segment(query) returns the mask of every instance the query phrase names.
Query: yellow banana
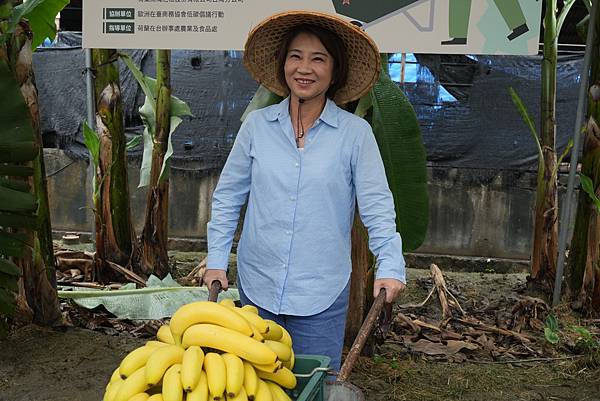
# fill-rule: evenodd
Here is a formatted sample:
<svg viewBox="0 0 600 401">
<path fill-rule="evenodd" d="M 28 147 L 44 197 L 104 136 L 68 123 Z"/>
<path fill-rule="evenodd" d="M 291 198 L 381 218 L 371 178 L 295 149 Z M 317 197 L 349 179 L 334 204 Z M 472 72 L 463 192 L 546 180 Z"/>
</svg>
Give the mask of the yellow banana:
<svg viewBox="0 0 600 401">
<path fill-rule="evenodd" d="M 156 393 L 158 394 L 151 395 L 148 399 L 147 401 L 164 401 L 161 393 Z"/>
<path fill-rule="evenodd" d="M 151 347 L 157 348 L 158 347 L 163 347 L 168 345 L 170 344 L 160 341 L 152 340 L 148 340 L 145 345 Z"/>
<path fill-rule="evenodd" d="M 198 383 L 196 387 L 191 391 L 193 392 L 188 393 L 186 397 L 186 401 L 208 401 L 208 385 L 206 372 L 202 369 L 200 373 L 200 378 Z"/>
<path fill-rule="evenodd" d="M 256 340 L 260 342 L 264 342 L 265 340 L 263 336 L 253 324 L 249 323 L 250 326 L 253 331 L 253 335 L 251 337 Z"/>
<path fill-rule="evenodd" d="M 281 326 L 277 323 L 271 320 L 265 319 L 265 321 L 268 325 L 268 329 L 263 336 L 265 340 L 269 340 L 280 341 L 283 335 L 283 330 Z"/>
<path fill-rule="evenodd" d="M 281 327 L 282 331 L 282 338 L 278 341 L 280 341 L 285 344 L 289 347 L 291 348 L 293 344 L 291 336 L 287 330 L 283 327 Z"/>
<path fill-rule="evenodd" d="M 243 387 L 241 387 L 238 393 L 233 397 L 227 396 L 227 401 L 248 401 L 248 398 L 245 391 Z"/>
<path fill-rule="evenodd" d="M 115 398 L 117 393 L 122 385 L 124 381 L 123 380 L 119 378 L 119 379 L 113 382 L 109 383 L 109 384 L 106 388 L 105 394 L 103 400 L 104 401 L 114 401 Z"/>
<path fill-rule="evenodd" d="M 267 381 L 266 382 L 270 390 L 273 397 L 273 401 L 292 401 L 291 399 L 283 389 L 273 382 Z"/>
<path fill-rule="evenodd" d="M 234 301 L 232 300 L 234 299 L 226 298 L 222 300 L 218 303 L 220 304 L 227 307 L 231 308 L 235 308 L 236 306 Z"/>
<path fill-rule="evenodd" d="M 266 345 L 277 354 L 279 360 L 284 361 L 288 361 L 291 357 L 291 348 L 281 342 L 277 341 L 269 340 L 265 340 L 265 345 Z"/>
<path fill-rule="evenodd" d="M 129 399 L 128 401 L 147 401 L 150 396 L 146 393 L 139 393 L 130 398 Z"/>
<path fill-rule="evenodd" d="M 120 380 L 122 379 L 120 375 L 120 367 L 117 367 L 113 372 L 109 381 L 109 383 L 112 383 L 118 380 Z"/>
<path fill-rule="evenodd" d="M 241 309 L 251 312 L 257 315 L 259 314 L 259 311 L 257 307 L 253 305 L 247 304 L 249 305 L 243 305 Z"/>
<path fill-rule="evenodd" d="M 241 308 L 235 308 L 231 310 L 233 310 L 241 316 L 248 322 L 256 327 L 260 333 L 264 336 L 269 329 L 267 322 L 263 318 L 256 314 L 245 309 Z"/>
<path fill-rule="evenodd" d="M 295 365 L 295 355 L 293 349 L 291 351 L 291 356 L 290 360 L 283 362 L 283 366 L 289 369 L 289 370 L 293 370 L 293 369 Z"/>
<path fill-rule="evenodd" d="M 216 401 L 222 398 L 226 388 L 226 365 L 221 355 L 213 352 L 210 352 L 205 355 L 204 362 L 204 368 L 206 372 L 209 392 L 211 395 L 211 399 Z"/>
<path fill-rule="evenodd" d="M 268 386 L 265 382 L 265 381 L 259 379 L 259 382 L 256 397 L 255 395 L 254 401 L 273 401 L 273 398 L 270 390 Z"/>
<path fill-rule="evenodd" d="M 173 337 L 176 344 L 180 344 L 183 335 L 187 328 L 195 324 L 202 323 L 208 323 L 222 326 L 240 333 L 249 337 L 253 334 L 248 322 L 244 319 L 231 308 L 212 302 L 204 301 L 200 301 L 185 305 L 178 309 L 173 315 L 170 322 L 170 326 Z"/>
<path fill-rule="evenodd" d="M 190 346 L 184 353 L 182 361 L 181 374 L 181 380 L 184 391 L 191 392 L 197 385 L 200 379 L 200 372 L 201 374 L 204 358 L 204 353 L 200 347 L 196 346 Z"/>
<path fill-rule="evenodd" d="M 254 399 L 257 391 L 258 385 L 258 377 L 253 366 L 247 361 L 243 361 L 244 369 L 244 382 L 243 386 L 249 399 Z"/>
<path fill-rule="evenodd" d="M 142 346 L 130 352 L 122 361 L 119 368 L 120 375 L 122 379 L 126 379 L 128 377 L 140 368 L 145 365 L 149 357 L 157 348 L 150 346 Z"/>
<path fill-rule="evenodd" d="M 145 367 L 141 367 L 124 380 L 117 393 L 113 401 L 127 401 L 133 396 L 148 389 L 148 386 L 145 379 Z"/>
<path fill-rule="evenodd" d="M 271 364 L 264 365 L 256 364 L 252 364 L 255 369 L 261 371 L 272 373 L 273 373 L 282 368 L 282 362 L 278 360 L 275 363 Z"/>
<path fill-rule="evenodd" d="M 223 353 L 222 357 L 225 363 L 226 369 L 226 392 L 228 399 L 236 397 L 243 385 L 244 377 L 244 366 L 242 360 L 236 355 L 229 353 Z"/>
<path fill-rule="evenodd" d="M 172 345 L 158 348 L 149 356 L 145 369 L 145 377 L 147 385 L 156 385 L 163 377 L 168 368 L 175 364 L 181 364 L 184 352 L 184 349 L 178 346 Z"/>
<path fill-rule="evenodd" d="M 296 378 L 292 372 L 285 367 L 281 369 L 274 373 L 270 373 L 259 371 L 256 372 L 259 377 L 260 378 L 272 381 L 281 386 L 290 389 L 292 389 L 296 387 L 297 382 Z"/>
<path fill-rule="evenodd" d="M 156 336 L 158 340 L 164 343 L 171 344 L 175 344 L 175 342 L 169 325 L 165 324 L 160 327 L 157 332 Z"/>
<path fill-rule="evenodd" d="M 269 348 L 264 344 L 254 339 L 227 328 L 210 324 L 197 324 L 188 328 L 183 335 L 182 343 L 185 349 L 193 344 L 202 347 L 208 347 L 235 354 L 242 358 L 254 363 L 263 364 L 267 364 L 274 363 L 278 356 Z"/>
<path fill-rule="evenodd" d="M 183 388 L 181 380 L 181 364 L 175 364 L 169 367 L 164 375 L 162 389 L 162 395 L 164 401 L 183 401 Z"/>
</svg>

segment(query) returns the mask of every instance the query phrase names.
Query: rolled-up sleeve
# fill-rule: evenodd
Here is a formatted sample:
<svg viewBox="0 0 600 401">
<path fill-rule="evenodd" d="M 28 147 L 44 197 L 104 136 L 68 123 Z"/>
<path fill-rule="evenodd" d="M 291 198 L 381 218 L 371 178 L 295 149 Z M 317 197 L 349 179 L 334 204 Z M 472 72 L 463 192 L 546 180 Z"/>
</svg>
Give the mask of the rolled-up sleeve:
<svg viewBox="0 0 600 401">
<path fill-rule="evenodd" d="M 368 231 L 369 239 L 369 247 L 377 259 L 376 279 L 391 278 L 406 282 L 405 263 L 402 253 L 402 243 L 400 235 L 396 230 L 395 211 L 393 197 L 389 188 L 382 159 L 374 135 L 367 123 L 360 130 L 364 130 L 364 134 L 358 136 L 353 151 L 352 163 L 353 177 L 360 217 Z"/>
<path fill-rule="evenodd" d="M 252 143 L 251 136 L 252 114 L 250 114 L 243 123 L 236 137 L 234 144 L 223 169 L 213 195 L 211 214 L 211 219 L 207 226 L 208 247 L 207 268 L 227 270 L 228 260 L 232 245 L 233 239 L 238 222 L 241 208 L 247 200 L 250 189 L 251 179 L 251 166 L 252 160 L 250 155 Z"/>
</svg>

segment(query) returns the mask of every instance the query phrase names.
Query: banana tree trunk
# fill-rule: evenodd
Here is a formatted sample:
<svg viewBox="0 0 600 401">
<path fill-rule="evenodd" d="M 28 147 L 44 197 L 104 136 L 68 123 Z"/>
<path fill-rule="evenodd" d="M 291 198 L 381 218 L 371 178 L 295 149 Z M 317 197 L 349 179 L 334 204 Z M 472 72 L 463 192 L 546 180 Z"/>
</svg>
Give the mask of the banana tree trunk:
<svg viewBox="0 0 600 401">
<path fill-rule="evenodd" d="M 149 190 L 147 198 L 147 206 L 143 231 L 141 237 L 141 244 L 144 269 L 160 277 L 164 277 L 169 271 L 167 248 L 168 232 L 168 201 L 169 193 L 168 166 L 161 178 L 161 172 L 168 146 L 170 127 L 170 104 L 171 98 L 170 75 L 170 50 L 157 50 L 157 74 L 156 91 L 157 95 L 156 108 L 156 128 L 153 146 Z"/>
<path fill-rule="evenodd" d="M 52 236 L 46 177 L 43 155 L 43 144 L 40 127 L 40 120 L 37 89 L 35 83 L 32 63 L 31 32 L 27 22 L 21 21 L 17 26 L 14 33 L 1 53 L 6 59 L 14 73 L 22 94 L 28 107 L 34 131 L 34 140 L 40 152 L 32 164 L 34 174 L 29 183 L 33 190 L 38 202 L 38 230 L 27 232 L 27 242 L 31 247 L 27 249 L 23 257 L 18 260 L 17 264 L 23 269 L 23 273 L 19 305 L 27 304 L 33 313 L 33 321 L 38 324 L 47 325 L 59 324 L 62 320 L 56 289 L 56 265 L 53 250 Z"/>
<path fill-rule="evenodd" d="M 584 191 L 580 190 L 573 238 L 571 244 L 568 283 L 570 293 L 573 299 L 573 307 L 586 313 L 600 312 L 600 215 L 598 209 L 590 197 Z M 597 126 L 600 121 L 600 101 L 596 100 L 590 95 L 588 105 L 589 121 L 584 140 L 582 164 L 581 172 L 592 180 L 594 192 L 600 197 L 600 131 Z M 600 16 L 596 16 L 596 28 L 592 46 L 591 83 L 596 85 L 600 84 Z"/>
<path fill-rule="evenodd" d="M 95 182 L 98 189 L 94 197 L 94 207 L 96 214 L 97 271 L 99 280 L 104 281 L 112 279 L 114 275 L 112 269 L 106 269 L 106 261 L 114 262 L 122 266 L 129 266 L 134 254 L 135 236 L 132 223 L 128 185 L 126 150 L 126 139 L 124 134 L 122 101 L 116 51 L 112 49 L 94 49 L 92 53 L 93 65 L 95 72 L 96 128 L 99 138 L 99 160 L 95 175 Z"/>
<path fill-rule="evenodd" d="M 531 261 L 531 278 L 530 285 L 547 293 L 552 292 L 556 268 L 558 229 L 557 223 L 558 215 L 558 198 L 556 170 L 557 160 L 555 148 L 556 125 L 555 116 L 557 51 L 558 43 L 556 10 L 557 6 L 557 0 L 547 0 L 544 21 L 544 42 L 542 68 L 541 125 L 540 144 L 542 148 L 543 158 L 538 175 L 537 190 L 535 208 L 533 247 Z"/>
<path fill-rule="evenodd" d="M 352 245 L 351 249 L 352 271 L 351 275 L 350 292 L 348 311 L 346 322 L 345 335 L 345 346 L 351 347 L 368 312 L 369 308 L 373 301 L 372 292 L 374 277 L 374 270 L 370 269 L 371 263 L 371 256 L 368 245 L 368 236 L 366 228 L 363 225 L 357 212 L 356 213 L 351 233 L 351 241 Z"/>
</svg>

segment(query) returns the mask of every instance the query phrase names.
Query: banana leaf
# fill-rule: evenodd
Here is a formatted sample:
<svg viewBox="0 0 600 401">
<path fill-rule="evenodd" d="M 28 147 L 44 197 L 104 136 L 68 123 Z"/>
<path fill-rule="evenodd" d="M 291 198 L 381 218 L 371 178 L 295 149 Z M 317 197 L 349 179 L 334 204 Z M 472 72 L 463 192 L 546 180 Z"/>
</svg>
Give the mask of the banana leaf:
<svg viewBox="0 0 600 401">
<path fill-rule="evenodd" d="M 4 178 L 0 178 L 0 186 L 3 187 L 16 190 L 23 192 L 29 192 L 31 187 L 30 186 L 28 182 L 22 181 L 13 180 Z"/>
<path fill-rule="evenodd" d="M 397 228 L 401 235 L 403 242 L 403 251 L 415 250 L 423 243 L 427 231 L 429 215 L 429 202 L 427 188 L 426 153 L 422 140 L 420 128 L 415 112 L 408 99 L 398 86 L 393 82 L 384 68 L 378 81 L 373 88 L 370 94 L 373 106 L 371 123 L 380 151 L 384 164 L 389 185 L 393 194 L 396 212 Z"/>
<path fill-rule="evenodd" d="M 178 284 L 169 274 L 162 280 L 153 275 L 147 280 L 145 288 L 136 289 L 134 285 L 127 285 L 118 290 L 104 290 L 86 289 L 64 286 L 59 289 L 58 294 L 59 298 L 70 299 L 82 307 L 92 309 L 102 305 L 110 312 L 117 317 L 123 319 L 145 320 L 150 319 L 160 319 L 172 316 L 174 312 L 182 306 L 195 301 L 208 299 L 208 287 L 185 287 Z M 231 287 L 228 291 L 220 292 L 218 300 L 228 299 L 239 300 L 239 291 Z"/>
<path fill-rule="evenodd" d="M 34 213 L 28 214 L 9 213 L 0 211 L 0 227 L 23 228 L 27 228 L 35 231 L 38 227 L 38 218 Z"/>
<path fill-rule="evenodd" d="M 21 275 L 21 271 L 19 267 L 10 261 L 5 259 L 0 258 L 0 272 L 13 276 L 17 277 Z"/>
<path fill-rule="evenodd" d="M 253 97 L 250 103 L 245 110 L 241 118 L 242 123 L 249 113 L 255 110 L 261 109 L 268 106 L 279 103 L 283 98 L 265 88 L 264 86 L 260 85 Z"/>
<path fill-rule="evenodd" d="M 10 138 L 7 138 L 7 140 L 0 143 L 0 163 L 12 163 L 23 162 L 31 160 L 37 155 L 39 150 L 33 141 L 16 143 L 9 143 Z"/>
<path fill-rule="evenodd" d="M 0 176 L 24 177 L 28 177 L 34 175 L 34 169 L 28 166 L 14 165 L 0 165 Z"/>
<path fill-rule="evenodd" d="M 10 232 L 0 229 L 0 259 L 2 256 L 7 257 L 18 257 L 22 256 L 24 247 L 26 246 L 26 239 L 24 235 Z"/>
<path fill-rule="evenodd" d="M 145 102 L 139 110 L 140 115 L 145 127 L 143 134 L 144 149 L 142 159 L 142 163 L 140 171 L 140 181 L 138 187 L 144 187 L 149 185 L 152 159 L 152 153 L 155 135 L 156 105 L 156 80 L 150 77 L 144 75 L 129 56 L 125 54 L 120 54 L 121 58 L 128 67 L 139 84 L 145 95 Z M 171 96 L 170 109 L 170 129 L 167 149 L 161 169 L 160 178 L 162 180 L 166 178 L 169 164 L 173 151 L 171 136 L 183 120 L 182 117 L 187 116 L 193 116 L 189 107 L 185 102 L 174 96 Z"/>
<path fill-rule="evenodd" d="M 33 33 L 32 48 L 34 49 L 42 43 L 47 38 L 54 39 L 56 35 L 57 29 L 55 24 L 55 20 L 60 11 L 68 4 L 70 0 L 29 0 L 13 8 L 7 31 L 8 34 L 13 33 L 17 25 L 21 19 L 25 18 L 29 21 L 30 27 Z M 6 40 L 7 36 L 3 36 L 0 40 L 0 45 Z"/>
<path fill-rule="evenodd" d="M 0 198 L 2 201 L 0 204 L 0 211 L 3 211 L 19 213 L 35 212 L 37 207 L 37 203 L 35 198 L 32 194 L 14 190 L 0 186 Z"/>
<path fill-rule="evenodd" d="M 18 291 L 18 284 L 14 276 L 13 276 L 3 273 L 0 272 L 0 288 L 6 289 L 15 293 L 19 292 Z"/>
</svg>

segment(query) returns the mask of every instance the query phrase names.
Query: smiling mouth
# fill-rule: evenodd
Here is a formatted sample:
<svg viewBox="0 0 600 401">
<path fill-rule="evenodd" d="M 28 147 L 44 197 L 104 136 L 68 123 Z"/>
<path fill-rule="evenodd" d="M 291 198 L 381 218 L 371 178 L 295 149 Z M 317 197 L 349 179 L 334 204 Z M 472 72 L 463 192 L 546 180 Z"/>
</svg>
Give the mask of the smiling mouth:
<svg viewBox="0 0 600 401">
<path fill-rule="evenodd" d="M 298 78 L 294 80 L 300 84 L 306 85 L 309 84 L 314 83 L 314 81 L 313 80 L 299 79 Z"/>
</svg>

